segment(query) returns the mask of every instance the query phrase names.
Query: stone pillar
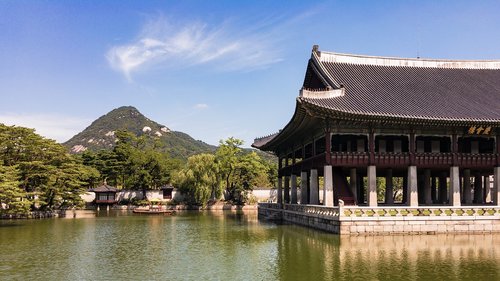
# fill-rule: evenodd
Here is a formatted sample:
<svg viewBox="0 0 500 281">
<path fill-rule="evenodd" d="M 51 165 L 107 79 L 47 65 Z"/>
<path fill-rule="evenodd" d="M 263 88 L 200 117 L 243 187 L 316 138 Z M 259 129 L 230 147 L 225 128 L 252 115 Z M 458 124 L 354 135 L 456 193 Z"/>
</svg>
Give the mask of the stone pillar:
<svg viewBox="0 0 500 281">
<path fill-rule="evenodd" d="M 449 195 L 450 205 L 457 207 L 461 206 L 460 189 L 460 184 L 459 167 L 455 166 L 451 167 L 450 168 L 450 182 Z"/>
<path fill-rule="evenodd" d="M 318 205 L 319 203 L 319 199 L 318 180 L 318 174 L 316 169 L 312 169 L 310 172 L 310 184 L 309 182 L 310 190 L 310 201 L 309 203 L 313 205 Z"/>
<path fill-rule="evenodd" d="M 285 176 L 284 179 L 284 203 L 290 203 L 290 178 L 289 176 Z"/>
<path fill-rule="evenodd" d="M 423 179 L 424 177 L 424 199 L 425 205 L 431 205 L 432 203 L 431 184 L 431 170 L 429 169 L 425 169 Z"/>
<path fill-rule="evenodd" d="M 350 188 L 354 198 L 354 202 L 358 203 L 357 198 L 358 198 L 357 193 L 357 185 L 358 187 L 357 180 L 357 173 L 356 168 L 351 168 L 350 171 Z"/>
<path fill-rule="evenodd" d="M 498 206 L 500 203 L 500 167 L 494 167 L 494 185 L 492 191 L 492 201 L 495 206 Z"/>
<path fill-rule="evenodd" d="M 439 178 L 438 199 L 439 203 L 443 204 L 447 202 L 448 201 L 447 194 L 448 196 L 447 189 L 447 179 L 446 174 L 442 173 L 439 177 Z"/>
<path fill-rule="evenodd" d="M 324 176 L 323 201 L 323 205 L 327 207 L 333 207 L 334 205 L 333 183 L 333 179 L 332 166 L 330 165 L 325 165 L 324 168 Z"/>
<path fill-rule="evenodd" d="M 385 199 L 385 203 L 388 204 L 392 204 L 394 203 L 393 196 L 393 176 L 392 169 L 388 169 L 386 172 L 386 182 Z"/>
<path fill-rule="evenodd" d="M 408 206 L 414 207 L 418 206 L 418 195 L 417 174 L 417 167 L 415 166 L 409 166 L 408 169 L 408 181 L 407 192 L 409 196 Z"/>
<path fill-rule="evenodd" d="M 484 194 L 483 201 L 486 203 L 490 203 L 491 201 L 491 187 L 490 176 L 488 175 L 484 177 Z"/>
<path fill-rule="evenodd" d="M 368 176 L 368 189 L 367 200 L 368 206 L 373 207 L 377 207 L 377 196 L 376 175 L 376 166 L 371 165 L 373 166 L 368 166 L 367 172 Z"/>
<path fill-rule="evenodd" d="M 297 204 L 297 176 L 293 174 L 291 176 L 291 204 Z"/>
<path fill-rule="evenodd" d="M 307 172 L 303 171 L 301 173 L 301 198 L 300 203 L 303 204 L 308 204 L 308 199 L 307 201 L 308 195 L 307 189 L 308 179 Z"/>
<path fill-rule="evenodd" d="M 482 202 L 482 180 L 481 176 L 478 173 L 474 178 L 474 198 L 473 202 L 477 204 L 481 204 Z"/>
<path fill-rule="evenodd" d="M 278 178 L 277 186 L 278 184 L 277 189 L 277 203 L 280 204 L 282 203 L 282 178 L 280 175 Z"/>
<path fill-rule="evenodd" d="M 470 173 L 470 169 L 465 169 L 463 172 L 464 183 L 463 186 L 463 191 L 464 203 L 468 205 L 472 204 L 472 195 L 471 188 Z"/>
</svg>

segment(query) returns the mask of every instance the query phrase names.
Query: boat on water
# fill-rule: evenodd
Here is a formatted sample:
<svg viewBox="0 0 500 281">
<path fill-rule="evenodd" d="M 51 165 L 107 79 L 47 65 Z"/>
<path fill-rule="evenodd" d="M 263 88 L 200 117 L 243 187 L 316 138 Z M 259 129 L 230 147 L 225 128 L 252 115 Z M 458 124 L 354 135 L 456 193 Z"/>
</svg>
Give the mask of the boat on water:
<svg viewBox="0 0 500 281">
<path fill-rule="evenodd" d="M 171 215 L 175 214 L 175 210 L 169 210 L 167 209 L 150 207 L 146 208 L 141 208 L 140 207 L 133 209 L 134 214 L 135 213 L 142 214 L 160 214 Z"/>
</svg>

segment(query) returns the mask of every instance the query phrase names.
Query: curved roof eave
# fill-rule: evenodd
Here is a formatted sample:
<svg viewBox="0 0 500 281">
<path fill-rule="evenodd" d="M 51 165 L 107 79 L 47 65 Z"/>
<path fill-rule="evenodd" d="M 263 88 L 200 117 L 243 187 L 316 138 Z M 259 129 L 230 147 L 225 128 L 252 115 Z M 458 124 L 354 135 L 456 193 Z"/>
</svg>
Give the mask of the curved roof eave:
<svg viewBox="0 0 500 281">
<path fill-rule="evenodd" d="M 369 112 L 361 112 L 325 107 L 311 102 L 303 98 L 299 98 L 304 107 L 311 111 L 322 111 L 328 113 L 333 113 L 337 116 L 344 116 L 355 117 L 360 120 L 369 121 L 376 121 L 382 119 L 396 123 L 405 123 L 428 124 L 430 120 L 431 122 L 454 125 L 470 125 L 480 123 L 483 125 L 500 126 L 500 120 L 492 119 L 459 118 L 449 118 L 426 116 L 420 116 L 404 115 Z"/>
</svg>

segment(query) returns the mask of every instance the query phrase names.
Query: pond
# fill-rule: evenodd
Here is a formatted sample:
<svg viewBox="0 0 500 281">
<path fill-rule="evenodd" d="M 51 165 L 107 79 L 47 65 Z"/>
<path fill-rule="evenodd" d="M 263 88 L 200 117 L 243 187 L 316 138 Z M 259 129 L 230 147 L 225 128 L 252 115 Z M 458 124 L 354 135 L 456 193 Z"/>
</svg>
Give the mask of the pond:
<svg viewBox="0 0 500 281">
<path fill-rule="evenodd" d="M 500 280 L 500 234 L 460 235 L 370 236 L 343 237 L 293 225 L 281 225 L 257 220 L 257 212 L 181 212 L 174 216 L 143 216 L 124 212 L 102 211 L 95 217 L 86 218 L 0 221 L 0 280 L 7 280 Z"/>
</svg>

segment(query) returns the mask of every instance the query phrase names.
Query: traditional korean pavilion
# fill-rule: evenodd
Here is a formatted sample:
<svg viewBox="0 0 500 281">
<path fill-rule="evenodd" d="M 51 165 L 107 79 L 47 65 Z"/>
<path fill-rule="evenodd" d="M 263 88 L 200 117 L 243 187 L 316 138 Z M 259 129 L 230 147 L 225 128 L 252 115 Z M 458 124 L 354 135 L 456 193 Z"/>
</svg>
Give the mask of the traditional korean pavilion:
<svg viewBox="0 0 500 281">
<path fill-rule="evenodd" d="M 318 46 L 314 46 L 307 67 L 303 84 L 296 101 L 295 111 L 289 123 L 276 134 L 256 139 L 252 146 L 261 150 L 275 153 L 279 159 L 279 166 L 277 203 L 334 206 L 338 204 L 365 206 L 389 205 L 418 206 L 464 206 L 482 205 L 499 206 L 500 192 L 500 61 L 472 61 L 416 59 L 363 56 L 319 51 Z M 377 201 L 377 178 L 385 178 L 385 200 Z M 395 182 L 402 182 L 402 200 L 394 201 Z M 324 183 L 321 203 L 319 181 L 321 176 Z M 300 186 L 296 185 L 299 176 Z"/>
<path fill-rule="evenodd" d="M 106 181 L 101 186 L 97 186 L 99 187 L 90 190 L 95 193 L 95 203 L 98 205 L 112 205 L 116 203 L 116 194 L 118 191 L 115 187 L 107 185 Z"/>
</svg>

